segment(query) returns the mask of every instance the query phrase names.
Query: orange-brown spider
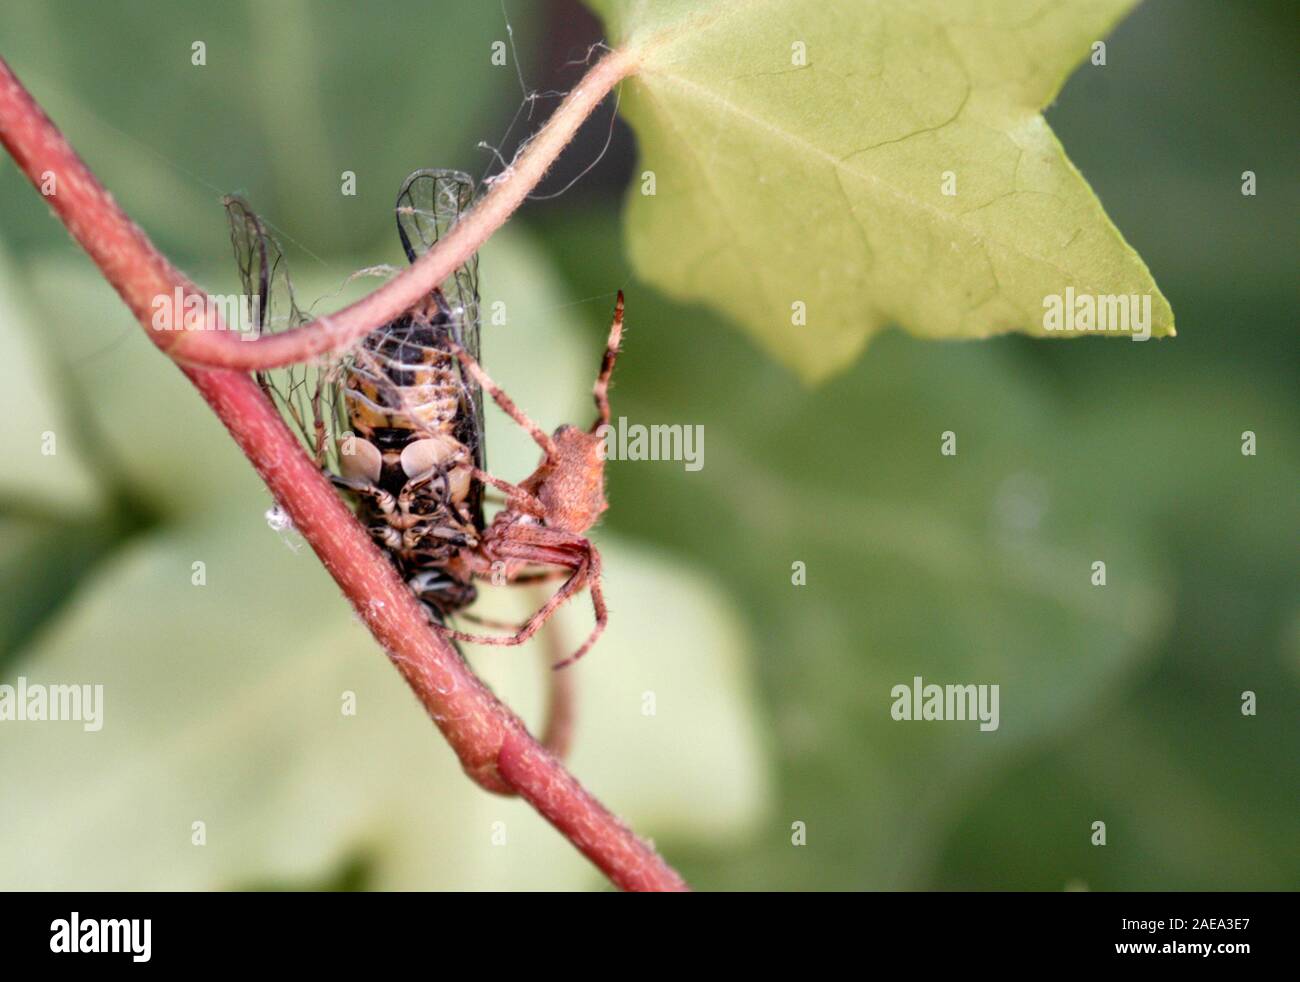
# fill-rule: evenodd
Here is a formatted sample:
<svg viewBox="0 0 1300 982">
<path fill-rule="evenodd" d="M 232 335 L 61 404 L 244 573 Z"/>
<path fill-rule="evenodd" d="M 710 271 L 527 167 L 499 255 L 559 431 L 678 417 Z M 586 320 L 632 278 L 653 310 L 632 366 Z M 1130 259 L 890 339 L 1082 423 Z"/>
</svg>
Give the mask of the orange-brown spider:
<svg viewBox="0 0 1300 982">
<path fill-rule="evenodd" d="M 589 588 L 596 622 L 588 638 L 574 654 L 553 666 L 561 669 L 587 654 L 605 628 L 608 618 L 601 587 L 601 561 L 598 551 L 585 535 L 606 509 L 603 430 L 610 422 L 608 386 L 621 342 L 624 298 L 619 290 L 602 365 L 592 391 L 599 414 L 587 432 L 566 423 L 549 436 L 509 398 L 468 352 L 452 339 L 450 347 L 467 372 L 507 415 L 527 431 L 543 452 L 541 463 L 527 479 L 516 485 L 475 469 L 474 476 L 505 494 L 505 507 L 497 513 L 474 547 L 461 550 L 461 560 L 472 576 L 498 583 L 512 583 L 539 578 L 524 571 L 531 566 L 555 567 L 571 571 L 563 586 L 511 635 L 477 635 L 435 624 L 436 628 L 456 640 L 485 645 L 519 645 L 531 638 L 556 610 L 585 586 Z"/>
</svg>

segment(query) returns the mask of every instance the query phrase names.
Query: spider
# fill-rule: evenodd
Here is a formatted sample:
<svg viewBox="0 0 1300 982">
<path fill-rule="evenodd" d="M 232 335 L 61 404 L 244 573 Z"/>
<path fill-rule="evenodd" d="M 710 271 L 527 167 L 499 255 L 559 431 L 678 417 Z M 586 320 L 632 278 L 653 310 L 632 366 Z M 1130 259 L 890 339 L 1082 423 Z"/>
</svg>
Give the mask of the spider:
<svg viewBox="0 0 1300 982">
<path fill-rule="evenodd" d="M 590 635 L 574 654 L 552 666 L 557 670 L 573 664 L 590 650 L 607 625 L 608 617 L 601 587 L 601 558 L 596 548 L 585 535 L 607 508 L 604 473 L 605 456 L 604 433 L 610 422 L 608 387 L 622 338 L 624 296 L 619 290 L 601 367 L 593 388 L 598 417 L 586 432 L 566 423 L 549 436 L 505 394 L 470 353 L 452 339 L 448 345 L 468 374 L 539 446 L 544 456 L 535 471 L 519 484 L 513 484 L 474 468 L 474 477 L 504 493 L 505 505 L 471 547 L 460 552 L 472 575 L 499 583 L 515 583 L 553 576 L 525 572 L 526 568 L 540 566 L 570 572 L 563 585 L 511 635 L 478 635 L 435 624 L 436 629 L 457 640 L 484 645 L 520 645 L 532 637 L 560 607 L 586 585 L 589 589 L 596 621 Z"/>
</svg>

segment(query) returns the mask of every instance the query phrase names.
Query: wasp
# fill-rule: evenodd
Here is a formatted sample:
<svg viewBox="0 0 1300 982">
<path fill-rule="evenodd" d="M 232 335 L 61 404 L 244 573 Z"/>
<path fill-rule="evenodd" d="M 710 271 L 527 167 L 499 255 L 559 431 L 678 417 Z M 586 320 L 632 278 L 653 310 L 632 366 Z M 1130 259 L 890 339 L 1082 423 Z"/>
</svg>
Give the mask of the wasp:
<svg viewBox="0 0 1300 982">
<path fill-rule="evenodd" d="M 455 640 L 492 645 L 518 645 L 530 639 L 562 604 L 588 587 L 595 614 L 595 627 L 577 652 L 553 667 L 564 667 L 588 652 L 607 624 L 599 554 L 585 534 L 605 511 L 604 432 L 610 421 L 608 387 L 622 337 L 624 298 L 620 291 L 602 363 L 593 391 L 598 416 L 588 431 L 567 424 L 547 435 L 487 374 L 480 363 L 477 261 L 473 256 L 411 310 L 365 337 L 349 354 L 333 362 L 257 375 L 259 384 L 293 422 L 317 465 L 356 502 L 356 514 L 429 612 L 437 628 Z M 258 330 L 275 330 L 307 321 L 295 302 L 281 251 L 262 223 L 240 199 L 227 198 L 234 249 L 247 296 L 256 299 Z M 412 263 L 448 232 L 473 201 L 473 180 L 458 171 L 420 170 L 407 177 L 395 205 L 399 237 Z M 464 612 L 477 598 L 476 580 L 515 585 L 563 577 L 565 583 L 524 623 L 505 635 L 472 634 L 446 627 L 450 614 L 500 628 Z M 483 391 L 537 442 L 543 457 L 534 472 L 517 485 L 489 474 L 485 466 Z M 484 516 L 485 488 L 489 486 L 503 494 L 503 506 L 488 523 Z"/>
</svg>

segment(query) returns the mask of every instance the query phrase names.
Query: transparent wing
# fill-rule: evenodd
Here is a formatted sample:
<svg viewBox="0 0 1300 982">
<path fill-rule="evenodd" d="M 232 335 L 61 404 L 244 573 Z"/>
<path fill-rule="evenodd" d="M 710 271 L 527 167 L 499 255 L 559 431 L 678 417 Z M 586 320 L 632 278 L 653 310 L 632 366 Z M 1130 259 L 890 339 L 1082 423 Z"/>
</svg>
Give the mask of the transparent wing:
<svg viewBox="0 0 1300 982">
<path fill-rule="evenodd" d="M 474 182 L 470 176 L 460 171 L 425 169 L 413 172 L 405 180 L 398 194 L 395 211 L 400 238 L 409 260 L 414 262 L 442 238 L 469 209 L 474 200 Z M 439 288 L 450 320 L 453 337 L 477 360 L 480 356 L 480 325 L 477 259 L 477 254 L 455 271 Z M 465 445 L 473 449 L 477 466 L 486 470 L 482 391 L 473 379 L 462 373 L 463 410 L 456 436 Z"/>
<path fill-rule="evenodd" d="M 309 319 L 296 303 L 283 253 L 263 222 L 241 198 L 225 197 L 224 202 L 230 224 L 232 245 L 244 293 L 244 305 L 249 325 L 257 336 L 298 327 Z M 325 466 L 333 450 L 332 432 L 338 431 L 339 403 L 337 392 L 338 365 L 327 360 L 308 365 L 298 365 L 254 374 L 259 384 L 294 427 L 318 466 Z"/>
</svg>

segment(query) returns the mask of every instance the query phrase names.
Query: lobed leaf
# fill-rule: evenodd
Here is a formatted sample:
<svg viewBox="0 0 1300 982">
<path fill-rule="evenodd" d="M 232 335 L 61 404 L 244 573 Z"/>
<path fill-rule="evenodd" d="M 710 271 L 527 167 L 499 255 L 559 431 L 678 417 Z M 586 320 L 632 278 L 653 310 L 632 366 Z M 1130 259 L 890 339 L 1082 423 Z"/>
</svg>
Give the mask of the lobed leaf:
<svg viewBox="0 0 1300 982">
<path fill-rule="evenodd" d="M 641 51 L 641 72 L 625 86 L 621 106 L 641 142 L 642 163 L 629 197 L 627 225 L 631 257 L 639 275 L 677 298 L 706 302 L 737 322 L 776 357 L 813 381 L 847 367 L 873 335 L 892 322 L 926 338 L 979 338 L 1014 331 L 1044 336 L 1044 299 L 1055 294 L 1150 295 L 1151 336 L 1173 336 L 1173 314 L 1144 263 L 1116 229 L 1038 111 L 1134 0 L 1017 0 L 827 3 L 816 0 L 716 0 L 706 3 L 593 0 L 614 43 Z"/>
</svg>

